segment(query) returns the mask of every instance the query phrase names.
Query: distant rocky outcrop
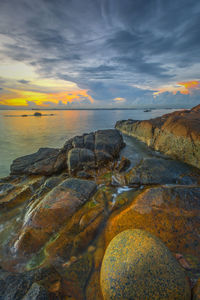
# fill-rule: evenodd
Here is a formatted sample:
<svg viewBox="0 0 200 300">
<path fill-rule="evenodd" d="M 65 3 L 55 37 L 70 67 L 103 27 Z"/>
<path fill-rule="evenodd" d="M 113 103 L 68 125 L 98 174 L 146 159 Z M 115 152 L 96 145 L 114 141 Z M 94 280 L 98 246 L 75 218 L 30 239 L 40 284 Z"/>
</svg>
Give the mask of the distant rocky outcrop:
<svg viewBox="0 0 200 300">
<path fill-rule="evenodd" d="M 38 117 L 42 116 L 42 114 L 38 112 L 36 112 L 35 111 L 34 116 Z"/>
<path fill-rule="evenodd" d="M 133 120 L 128 120 L 118 121 L 115 127 L 125 134 L 135 137 L 146 143 L 146 144 L 154 149 L 162 152 L 174 158 L 182 161 L 192 165 L 196 167 L 200 168 L 200 105 L 199 105 L 190 110 L 177 111 L 170 114 L 167 114 L 157 118 L 143 121 Z"/>
</svg>

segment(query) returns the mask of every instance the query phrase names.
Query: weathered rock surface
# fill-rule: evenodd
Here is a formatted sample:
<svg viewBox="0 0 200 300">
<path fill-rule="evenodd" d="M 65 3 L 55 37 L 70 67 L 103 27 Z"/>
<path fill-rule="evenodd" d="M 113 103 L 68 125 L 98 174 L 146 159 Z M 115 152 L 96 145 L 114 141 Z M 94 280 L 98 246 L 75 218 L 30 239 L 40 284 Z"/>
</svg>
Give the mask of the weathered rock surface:
<svg viewBox="0 0 200 300">
<path fill-rule="evenodd" d="M 67 166 L 70 173 L 81 170 L 88 167 L 93 168 L 102 164 L 105 164 L 109 161 L 119 156 L 120 151 L 124 146 L 122 135 L 118 130 L 114 129 L 108 130 L 100 130 L 94 133 L 86 134 L 82 136 L 77 136 L 67 141 L 62 149 L 44 148 L 39 149 L 36 153 L 28 155 L 15 159 L 12 164 L 10 169 L 12 174 L 20 174 L 34 175 L 38 174 L 43 175 L 50 175 L 61 172 L 63 170 L 67 170 Z"/>
<path fill-rule="evenodd" d="M 60 227 L 64 225 L 67 221 L 76 211 L 79 208 L 92 196 L 96 189 L 96 184 L 92 181 L 71 178 L 64 181 L 53 189 L 37 204 L 33 203 L 25 214 L 23 228 L 18 237 L 14 245 L 14 251 L 24 253 L 31 253 L 34 251 L 38 251 L 41 246 L 50 238 L 51 234 L 56 233 Z"/>
<path fill-rule="evenodd" d="M 115 127 L 125 134 L 130 135 L 139 139 L 147 144 L 147 145 L 172 157 L 192 165 L 196 167 L 200 168 L 200 104 L 194 108 L 190 110 L 178 111 L 153 119 L 142 121 L 131 120 L 123 121 L 118 121 Z"/>
<path fill-rule="evenodd" d="M 189 283 L 183 270 L 176 260 L 160 239 L 157 238 L 149 233 L 142 230 L 126 230 L 119 234 L 111 241 L 106 250 L 103 260 L 101 270 L 101 286 L 103 295 L 105 300 L 113 299 L 178 299 L 183 300 L 190 299 L 191 295 Z"/>
<path fill-rule="evenodd" d="M 61 153 L 59 149 L 47 148 L 40 148 L 36 153 L 21 157 L 14 160 L 11 166 L 11 174 L 27 174 L 29 175 L 34 174 L 51 175 L 58 172 L 64 168 L 65 166 L 65 158 L 64 154 Z"/>
<path fill-rule="evenodd" d="M 68 168 L 71 174 L 72 173 L 82 170 L 84 168 L 94 168 L 95 166 L 95 156 L 94 152 L 88 149 L 82 148 L 74 148 L 70 150 L 68 154 Z"/>
<path fill-rule="evenodd" d="M 36 283 L 33 283 L 31 287 L 27 293 L 23 298 L 22 300 L 48 300 L 49 298 L 48 292 L 47 292 L 45 288 L 40 285 Z"/>
<path fill-rule="evenodd" d="M 68 167 L 70 173 L 74 173 L 81 170 L 86 169 L 90 169 L 104 165 L 111 161 L 119 156 L 120 151 L 124 146 L 123 139 L 121 135 L 118 130 L 99 130 L 97 132 L 80 136 L 75 137 L 70 141 L 73 148 L 68 152 L 68 159 L 67 163 Z M 69 148 L 69 144 L 64 145 L 64 149 Z"/>
<path fill-rule="evenodd" d="M 35 299 L 49 299 L 47 297 L 48 293 L 44 287 L 40 286 L 35 282 L 42 281 L 47 285 L 52 283 L 50 278 L 59 278 L 59 276 L 53 268 L 45 268 L 39 270 L 21 273 L 22 274 L 8 272 L 0 269 L 0 300 L 19 300 L 24 299 L 28 300 Z M 46 296 L 43 298 L 40 296 Z"/>
<path fill-rule="evenodd" d="M 118 157 L 120 151 L 123 147 L 124 145 L 122 137 L 119 132 L 120 131 L 109 129 L 111 130 L 100 130 L 95 133 L 95 150 L 97 151 L 101 151 L 109 154 L 113 157 Z"/>
<path fill-rule="evenodd" d="M 12 168 L 16 174 L 0 179 L 0 266 L 4 269 L 0 275 L 0 299 L 23 299 L 23 297 L 37 297 L 45 287 L 50 299 L 103 300 L 100 285 L 100 270 L 102 261 L 106 248 L 111 240 L 120 232 L 127 229 L 143 229 L 160 238 L 176 256 L 184 258 L 178 260 L 186 269 L 193 286 L 200 275 L 200 241 L 198 229 L 200 224 L 199 218 L 200 198 L 200 173 L 196 168 L 167 158 L 151 150 L 146 150 L 146 145 L 140 142 L 132 148 L 127 138 L 128 147 L 124 147 L 123 137 L 118 130 L 103 130 L 73 138 L 67 141 L 62 149 L 43 149 L 32 155 L 17 159 L 13 164 Z M 44 268 L 52 268 L 57 272 L 52 271 L 46 275 L 29 280 L 31 272 L 43 272 Z"/>
<path fill-rule="evenodd" d="M 106 225 L 105 236 L 106 244 L 108 244 L 115 235 L 127 229 L 134 228 L 143 229 L 159 237 L 172 252 L 179 253 L 186 253 L 200 257 L 200 241 L 198 229 L 200 226 L 200 186 L 183 186 L 173 185 L 171 186 L 166 186 L 147 188 L 136 196 L 134 190 L 132 193 L 132 201 L 130 205 L 117 213 L 115 211 L 110 217 Z"/>
<path fill-rule="evenodd" d="M 194 174 L 192 169 L 187 165 L 173 160 L 160 158 L 154 158 L 149 158 L 143 159 L 134 167 L 130 171 L 125 174 L 125 182 L 130 185 L 133 184 L 145 184 L 143 185 L 158 184 L 198 184 L 199 182 L 199 176 Z"/>
</svg>

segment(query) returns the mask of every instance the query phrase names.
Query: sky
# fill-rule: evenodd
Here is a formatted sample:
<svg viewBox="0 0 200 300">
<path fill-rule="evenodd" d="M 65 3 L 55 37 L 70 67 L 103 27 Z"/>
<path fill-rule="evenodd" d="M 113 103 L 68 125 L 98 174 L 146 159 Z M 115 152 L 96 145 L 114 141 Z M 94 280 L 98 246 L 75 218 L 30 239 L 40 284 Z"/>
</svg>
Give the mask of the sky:
<svg viewBox="0 0 200 300">
<path fill-rule="evenodd" d="M 0 109 L 15 108 L 52 108 L 141 107 L 192 107 L 200 103 L 200 1 L 195 0 L 72 0 L 10 0 L 0 2 Z"/>
</svg>

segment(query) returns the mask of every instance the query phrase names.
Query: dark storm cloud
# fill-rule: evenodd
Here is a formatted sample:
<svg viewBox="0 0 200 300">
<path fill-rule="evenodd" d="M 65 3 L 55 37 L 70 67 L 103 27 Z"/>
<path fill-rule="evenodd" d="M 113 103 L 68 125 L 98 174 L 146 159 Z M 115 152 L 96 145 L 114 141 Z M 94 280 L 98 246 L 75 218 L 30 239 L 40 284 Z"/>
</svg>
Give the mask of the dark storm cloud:
<svg viewBox="0 0 200 300">
<path fill-rule="evenodd" d="M 2 37 L 2 46 L 0 50 L 0 54 L 15 60 L 25 62 L 35 67 L 40 76 L 66 80 L 75 82 L 82 88 L 90 88 L 90 94 L 98 100 L 110 100 L 116 97 L 126 97 L 130 99 L 149 96 L 149 90 L 144 91 L 134 87 L 136 85 L 156 86 L 186 79 L 190 80 L 199 77 L 200 47 L 200 2 L 195 0 L 170 0 L 166 1 L 160 0 L 79 0 L 37 0 L 33 1 L 25 0 L 0 1 L 0 33 Z"/>
</svg>

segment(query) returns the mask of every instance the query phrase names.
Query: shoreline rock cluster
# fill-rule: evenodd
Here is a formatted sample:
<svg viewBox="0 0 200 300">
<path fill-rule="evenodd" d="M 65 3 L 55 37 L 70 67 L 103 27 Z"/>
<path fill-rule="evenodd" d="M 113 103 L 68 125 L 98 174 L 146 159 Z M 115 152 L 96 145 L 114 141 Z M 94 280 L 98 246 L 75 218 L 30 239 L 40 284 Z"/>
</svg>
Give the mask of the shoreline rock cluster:
<svg viewBox="0 0 200 300">
<path fill-rule="evenodd" d="M 132 120 L 128 120 L 118 121 L 115 127 L 125 134 L 135 137 L 146 143 L 150 147 L 154 149 L 164 153 L 175 159 L 177 159 L 194 166 L 200 168 L 200 122 L 200 104 L 190 110 L 176 111 L 172 113 L 164 115 L 160 117 L 153 119 L 142 121 Z"/>
<path fill-rule="evenodd" d="M 164 156 L 141 157 L 138 161 L 134 163 L 126 157 L 126 147 L 121 133 L 116 129 L 99 131 L 72 138 L 65 143 L 62 149 L 42 148 L 38 152 L 14 160 L 11 166 L 11 175 L 0 180 L 0 299 L 73 299 L 82 300 L 123 299 L 103 296 L 101 291 L 106 277 L 101 269 L 103 258 L 115 238 L 127 231 L 141 230 L 145 234 L 137 233 L 133 243 L 143 248 L 132 251 L 137 262 L 138 255 L 144 255 L 142 267 L 144 274 L 148 274 L 149 282 L 157 281 L 163 290 L 169 284 L 169 290 L 173 295 L 174 299 L 180 299 L 180 290 L 174 288 L 179 279 L 185 282 L 190 281 L 193 299 L 199 295 L 200 261 L 200 237 L 199 233 L 200 217 L 200 171 L 196 168 Z M 159 262 L 162 256 L 159 249 L 166 249 L 165 271 L 170 260 L 170 272 L 183 275 L 174 278 L 173 285 L 170 281 L 166 271 L 164 275 L 160 273 Z M 157 276 L 152 275 L 153 270 L 147 269 L 147 260 L 155 254 L 158 258 Z M 123 290 L 124 280 L 122 267 L 124 263 L 122 255 L 118 261 L 118 266 L 122 273 L 117 277 L 119 290 Z M 128 234 L 123 242 L 129 254 L 131 247 Z M 191 300 L 189 284 L 183 298 Z M 115 266 L 110 269 L 110 278 L 115 277 Z M 141 287 L 139 293 L 146 295 L 145 287 Z M 109 259 L 113 262 L 116 258 L 114 252 Z M 151 239 L 151 247 L 147 248 L 147 239 Z M 163 241 L 158 243 L 157 238 Z"/>
</svg>

